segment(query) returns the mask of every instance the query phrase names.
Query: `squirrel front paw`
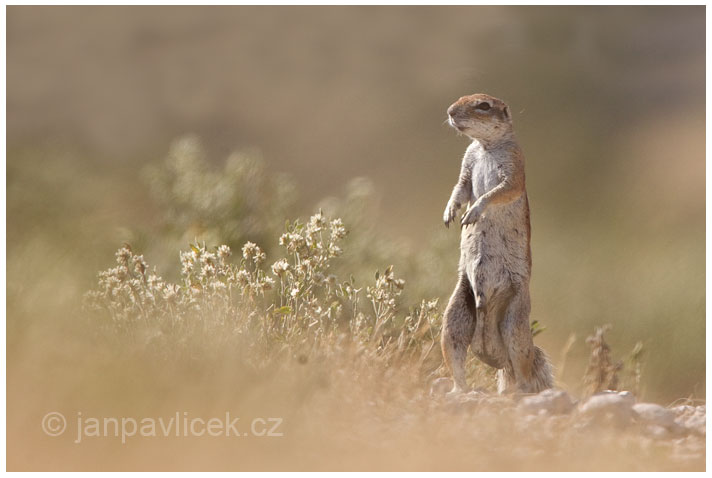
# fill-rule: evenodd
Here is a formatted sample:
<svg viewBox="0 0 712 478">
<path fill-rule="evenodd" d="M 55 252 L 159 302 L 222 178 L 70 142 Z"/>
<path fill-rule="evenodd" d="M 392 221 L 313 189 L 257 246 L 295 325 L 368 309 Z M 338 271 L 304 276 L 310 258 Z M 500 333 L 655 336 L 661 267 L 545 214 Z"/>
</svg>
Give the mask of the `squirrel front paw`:
<svg viewBox="0 0 712 478">
<path fill-rule="evenodd" d="M 467 209 L 461 220 L 461 227 L 470 224 L 475 224 L 479 220 L 481 216 L 484 212 L 484 207 L 480 204 L 475 203 L 471 207 Z"/>
<path fill-rule="evenodd" d="M 456 215 L 459 208 L 455 203 L 448 202 L 443 215 L 443 221 L 446 227 L 449 227 L 450 223 L 454 221 Z"/>
</svg>

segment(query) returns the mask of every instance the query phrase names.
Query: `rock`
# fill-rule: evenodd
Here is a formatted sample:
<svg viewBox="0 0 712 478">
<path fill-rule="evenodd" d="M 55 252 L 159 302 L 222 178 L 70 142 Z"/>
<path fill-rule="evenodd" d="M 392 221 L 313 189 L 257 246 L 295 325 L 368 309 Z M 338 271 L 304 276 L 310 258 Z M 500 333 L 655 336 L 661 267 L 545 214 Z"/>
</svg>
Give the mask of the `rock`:
<svg viewBox="0 0 712 478">
<path fill-rule="evenodd" d="M 605 418 L 616 422 L 620 424 L 627 423 L 633 416 L 633 406 L 635 399 L 629 392 L 617 393 L 604 392 L 604 393 L 593 395 L 580 406 L 579 411 L 582 415 L 592 418 Z"/>
<path fill-rule="evenodd" d="M 454 383 L 452 379 L 443 377 L 436 379 L 432 382 L 430 391 L 430 395 L 434 397 L 440 397 L 451 391 L 454 386 Z"/>
<path fill-rule="evenodd" d="M 670 438 L 671 434 L 666 427 L 661 426 L 653 424 L 646 426 L 644 430 L 647 435 L 657 439 L 666 439 Z"/>
<path fill-rule="evenodd" d="M 540 433 L 542 432 L 549 417 L 543 414 L 541 415 L 527 415 L 518 420 L 515 421 L 515 426 L 518 432 L 523 433 L 536 429 Z"/>
<path fill-rule="evenodd" d="M 446 396 L 450 409 L 454 412 L 464 412 L 471 413 L 479 409 L 486 399 L 486 394 L 476 391 L 472 391 L 468 393 L 450 394 L 449 392 Z"/>
<path fill-rule="evenodd" d="M 629 391 L 623 391 L 617 392 L 613 391 L 609 391 L 609 392 L 614 393 L 621 397 L 634 403 L 636 402 L 636 399 L 634 395 Z"/>
<path fill-rule="evenodd" d="M 705 427 L 706 423 L 706 417 L 703 415 L 692 415 L 685 420 L 683 426 L 690 428 L 694 428 Z"/>
<path fill-rule="evenodd" d="M 553 414 L 566 414 L 571 412 L 574 407 L 574 403 L 568 393 L 563 390 L 557 389 L 548 389 L 538 394 L 525 397 L 520 400 L 518 408 L 522 412 L 530 414 L 538 414 L 542 412 Z"/>
<path fill-rule="evenodd" d="M 680 417 L 676 419 L 676 423 L 681 426 L 689 432 L 693 432 L 702 435 L 706 435 L 706 416 L 694 414 L 689 416 Z"/>
<path fill-rule="evenodd" d="M 615 395 L 623 398 L 624 399 L 632 401 L 634 404 L 636 400 L 634 395 L 629 391 L 620 391 L 610 390 L 606 390 L 597 393 L 593 396 L 606 395 Z"/>
<path fill-rule="evenodd" d="M 681 405 L 671 408 L 670 410 L 677 416 L 683 415 L 690 414 L 694 413 L 695 409 L 695 407 L 687 405 Z"/>
<path fill-rule="evenodd" d="M 702 436 L 706 435 L 706 419 L 705 406 L 701 406 L 695 407 L 687 405 L 684 405 L 675 407 L 671 410 L 676 416 L 674 422 L 687 433 L 694 433 Z"/>
<path fill-rule="evenodd" d="M 675 413 L 657 404 L 651 403 L 638 403 L 632 406 L 638 420 L 647 424 L 662 427 L 669 429 L 675 425 Z"/>
</svg>

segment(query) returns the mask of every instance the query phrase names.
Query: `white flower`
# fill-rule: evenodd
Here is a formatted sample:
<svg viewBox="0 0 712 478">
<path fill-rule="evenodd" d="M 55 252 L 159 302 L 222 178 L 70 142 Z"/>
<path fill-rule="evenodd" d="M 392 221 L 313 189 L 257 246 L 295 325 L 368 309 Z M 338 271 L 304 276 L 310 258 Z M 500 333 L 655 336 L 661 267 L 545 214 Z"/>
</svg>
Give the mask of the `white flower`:
<svg viewBox="0 0 712 478">
<path fill-rule="evenodd" d="M 211 264 L 207 264 L 203 266 L 202 271 L 202 275 L 205 277 L 211 277 L 215 275 L 216 271 L 215 267 Z"/>
<path fill-rule="evenodd" d="M 250 278 L 249 274 L 246 270 L 242 269 L 237 272 L 236 276 L 236 280 L 239 285 L 244 286 L 248 284 L 250 280 Z"/>
<path fill-rule="evenodd" d="M 191 261 L 187 261 L 182 263 L 182 267 L 181 272 L 182 275 L 187 275 L 193 271 L 194 269 L 194 263 L 190 262 Z"/>
<path fill-rule="evenodd" d="M 273 287 L 275 283 L 274 279 L 273 279 L 269 277 L 264 277 L 263 281 L 264 289 L 268 290 L 273 288 L 271 287 Z"/>
<path fill-rule="evenodd" d="M 243 259 L 247 260 L 251 259 L 256 253 L 260 252 L 259 248 L 256 244 L 251 242 L 246 242 L 242 249 Z"/>
<path fill-rule="evenodd" d="M 147 280 L 147 285 L 152 288 L 159 286 L 161 281 L 160 277 L 159 277 L 154 274 L 151 274 L 147 277 L 146 282 Z"/>
<path fill-rule="evenodd" d="M 230 248 L 226 245 L 221 245 L 218 249 L 217 254 L 219 258 L 224 259 L 230 256 L 231 252 Z"/>
<path fill-rule="evenodd" d="M 217 292 L 218 291 L 226 290 L 227 286 L 222 282 L 218 280 L 213 280 L 215 281 L 211 281 L 210 285 L 213 290 L 213 291 Z"/>
<path fill-rule="evenodd" d="M 119 249 L 116 254 L 117 263 L 121 265 L 126 265 L 131 256 L 131 251 L 126 247 L 122 247 L 124 248 Z"/>
<path fill-rule="evenodd" d="M 266 259 L 266 255 L 265 253 L 260 251 L 258 247 L 256 254 L 255 252 L 254 261 L 254 263 L 257 265 L 261 264 Z"/>
<path fill-rule="evenodd" d="M 116 277 L 121 281 L 123 281 L 128 275 L 128 269 L 127 267 L 122 265 L 115 269 L 116 271 Z"/>
<path fill-rule="evenodd" d="M 143 275 L 146 270 L 147 266 L 147 265 L 142 255 L 139 255 L 134 257 L 134 269 L 137 274 L 139 274 Z"/>
<path fill-rule="evenodd" d="M 215 262 L 216 258 L 216 254 L 205 251 L 202 251 L 201 260 L 203 263 L 207 263 L 211 264 Z"/>
<path fill-rule="evenodd" d="M 340 239 L 344 238 L 346 234 L 346 230 L 341 219 L 338 218 L 331 221 L 331 236 L 332 240 Z"/>
<path fill-rule="evenodd" d="M 309 229 L 313 232 L 317 232 L 321 231 L 326 223 L 323 213 L 321 211 L 311 217 L 308 225 Z"/>
<path fill-rule="evenodd" d="M 163 296 L 165 300 L 170 301 L 176 298 L 179 292 L 179 289 L 177 285 L 173 284 L 169 284 L 164 287 L 163 292 Z"/>
<path fill-rule="evenodd" d="M 281 277 L 284 274 L 289 270 L 289 263 L 284 259 L 280 259 L 271 266 L 272 271 L 274 275 Z"/>
<path fill-rule="evenodd" d="M 305 238 L 300 235 L 296 233 L 284 233 L 280 238 L 279 244 L 285 246 L 289 252 L 294 252 L 303 247 L 306 243 Z"/>
<path fill-rule="evenodd" d="M 192 251 L 188 252 L 180 251 L 180 260 L 182 264 L 188 263 L 192 263 L 194 260 L 194 256 Z"/>
</svg>

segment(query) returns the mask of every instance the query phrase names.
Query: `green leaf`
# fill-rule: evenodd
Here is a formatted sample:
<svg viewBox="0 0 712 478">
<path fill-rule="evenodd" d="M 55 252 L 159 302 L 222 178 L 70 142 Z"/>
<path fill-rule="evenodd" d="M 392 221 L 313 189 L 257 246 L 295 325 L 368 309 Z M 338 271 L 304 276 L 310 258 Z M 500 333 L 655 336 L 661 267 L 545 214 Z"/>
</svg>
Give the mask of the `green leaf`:
<svg viewBox="0 0 712 478">
<path fill-rule="evenodd" d="M 276 314 L 277 313 L 284 315 L 288 314 L 292 312 L 292 308 L 289 306 L 283 306 L 276 310 Z"/>
<path fill-rule="evenodd" d="M 533 320 L 530 325 L 530 329 L 532 334 L 532 338 L 539 334 L 545 330 L 546 330 L 546 326 L 542 326 L 537 320 Z"/>
</svg>

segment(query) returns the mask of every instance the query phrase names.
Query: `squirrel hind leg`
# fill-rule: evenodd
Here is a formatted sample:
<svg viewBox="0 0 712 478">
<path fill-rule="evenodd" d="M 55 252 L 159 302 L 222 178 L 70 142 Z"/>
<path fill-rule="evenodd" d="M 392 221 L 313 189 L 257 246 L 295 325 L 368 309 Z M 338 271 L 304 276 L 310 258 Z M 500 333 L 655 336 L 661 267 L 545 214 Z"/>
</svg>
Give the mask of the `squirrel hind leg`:
<svg viewBox="0 0 712 478">
<path fill-rule="evenodd" d="M 469 283 L 466 277 L 462 276 L 457 285 L 444 312 L 441 346 L 444 360 L 455 382 L 453 392 L 464 391 L 468 389 L 466 381 L 465 364 L 467 353 L 475 328 L 474 301 Z"/>
</svg>

